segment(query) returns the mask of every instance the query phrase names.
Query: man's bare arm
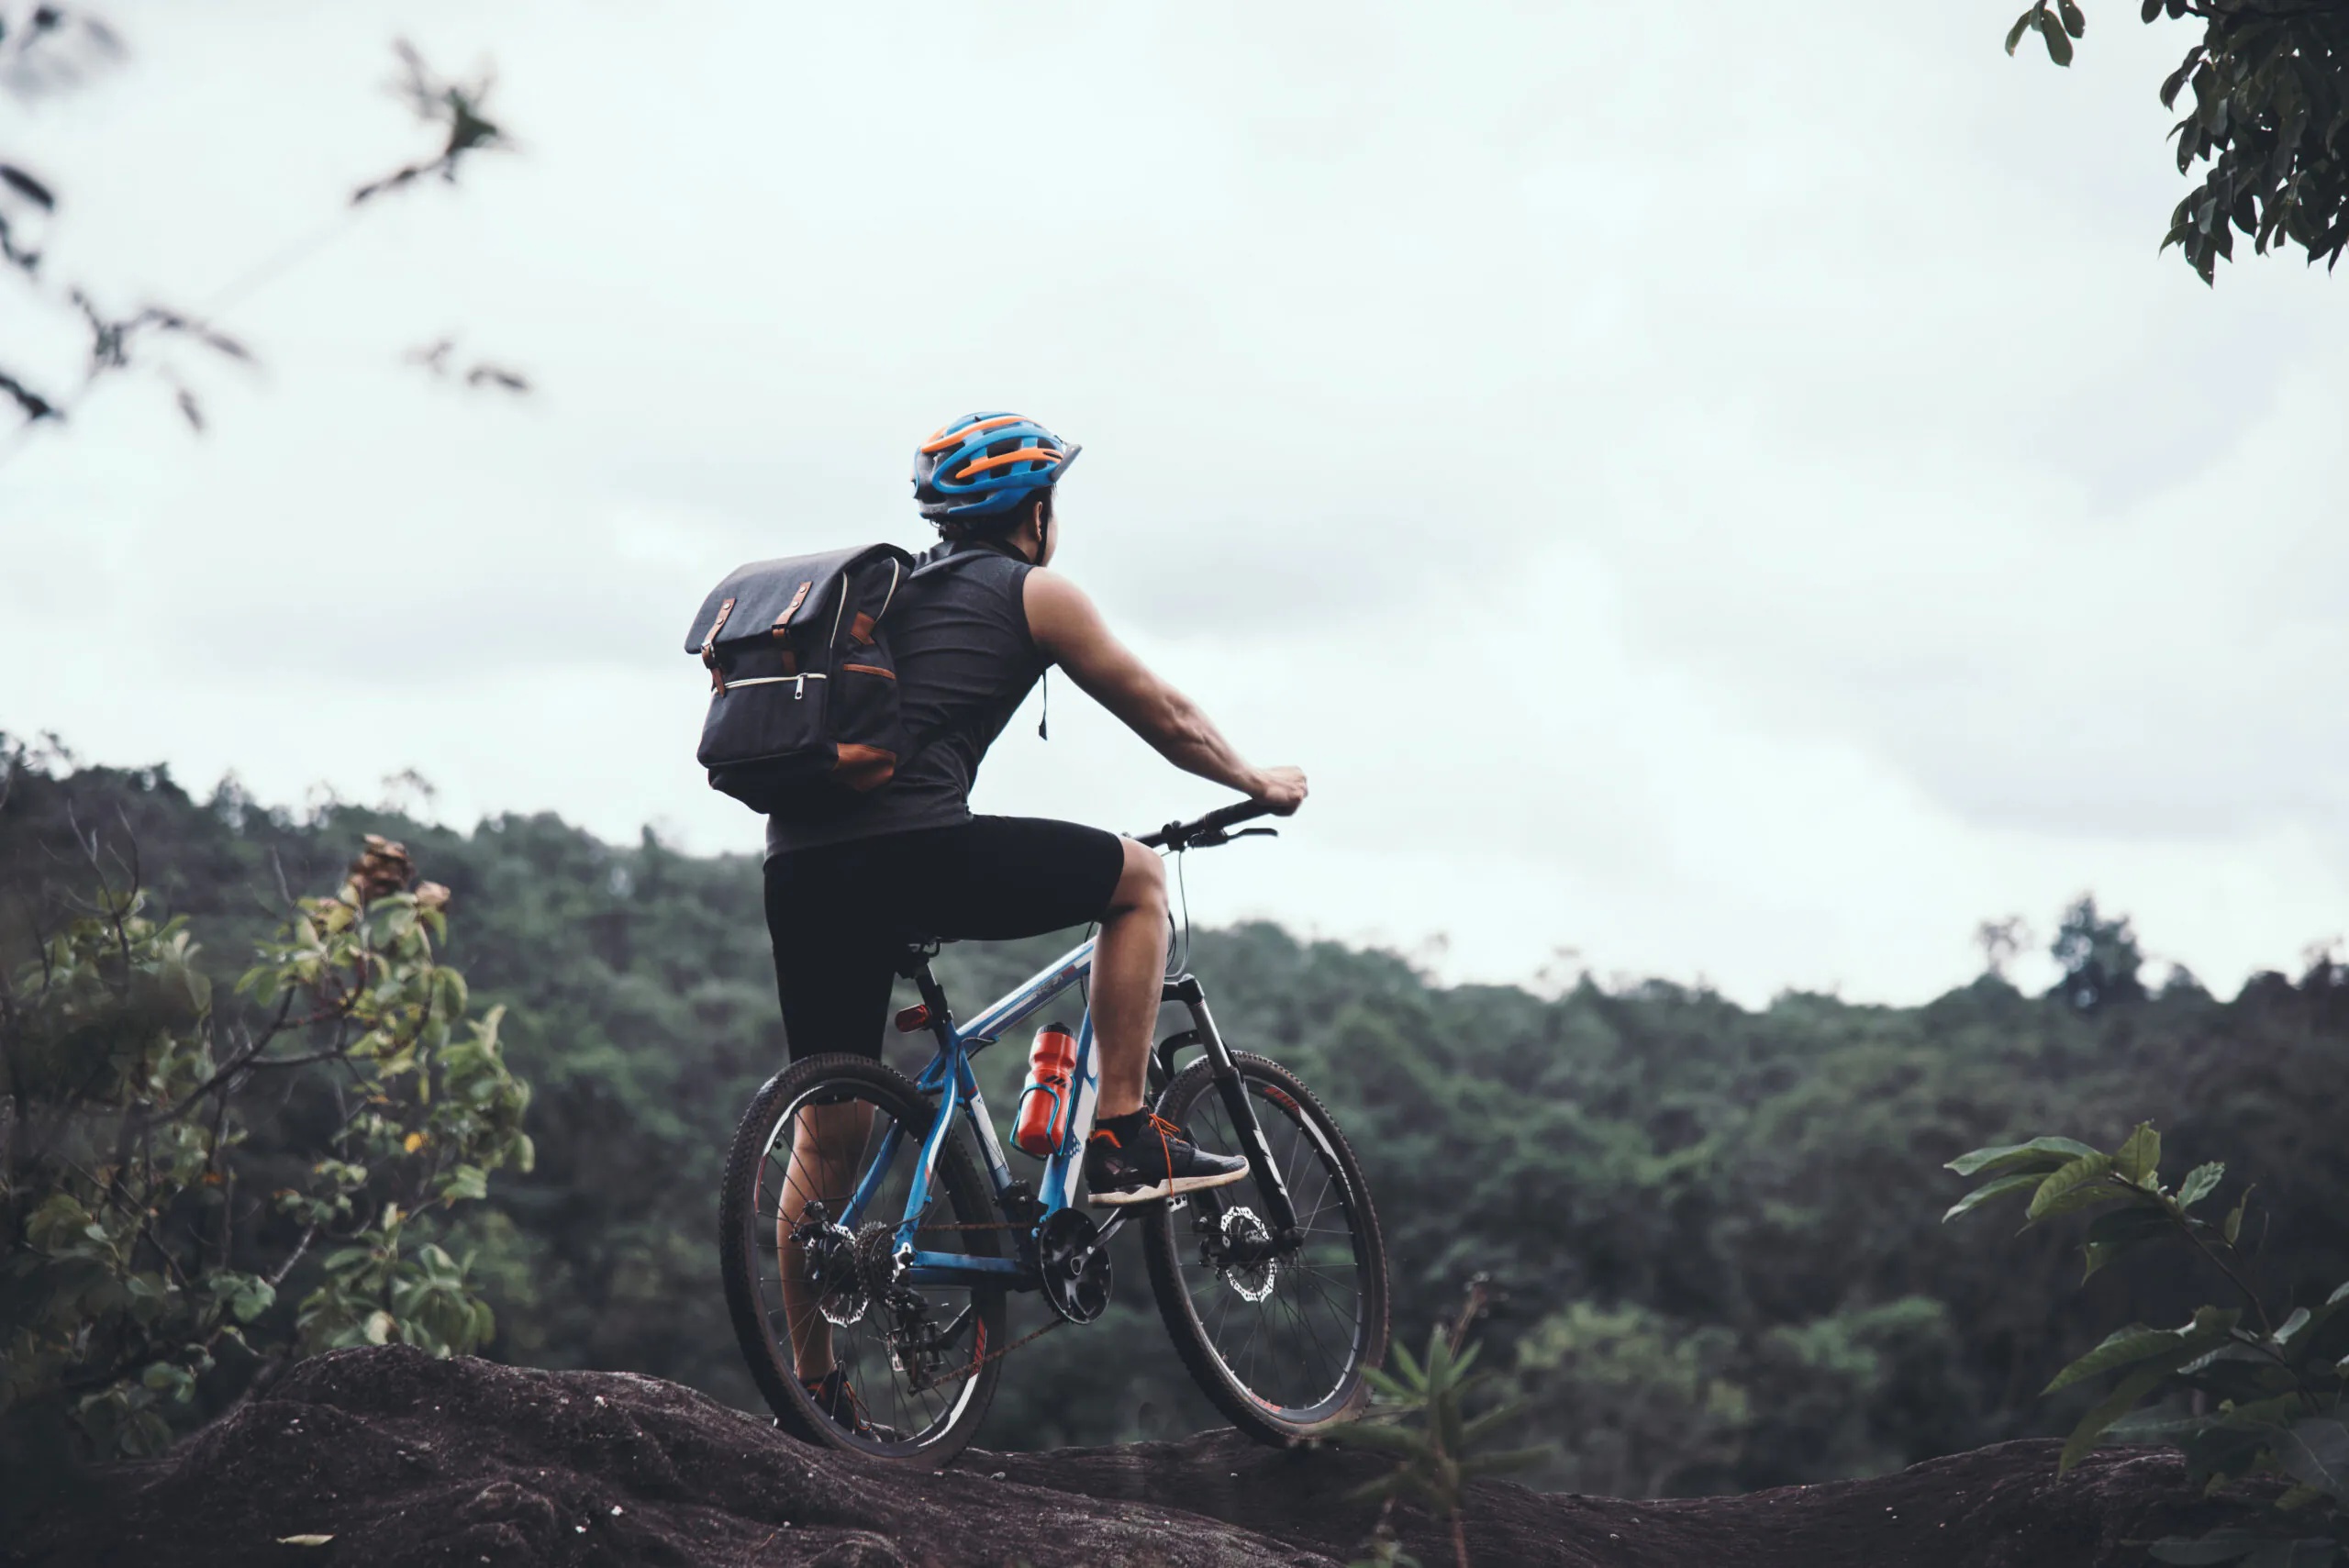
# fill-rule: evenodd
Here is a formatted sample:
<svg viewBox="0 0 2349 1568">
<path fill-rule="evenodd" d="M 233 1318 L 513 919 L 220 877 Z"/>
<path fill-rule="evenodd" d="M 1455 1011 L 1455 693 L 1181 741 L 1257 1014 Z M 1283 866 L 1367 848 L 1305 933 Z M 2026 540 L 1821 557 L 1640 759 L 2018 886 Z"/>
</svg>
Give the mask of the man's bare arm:
<svg viewBox="0 0 2349 1568">
<path fill-rule="evenodd" d="M 1112 634 L 1090 598 L 1064 578 L 1040 567 L 1027 575 L 1023 600 L 1030 630 L 1041 650 L 1085 690 L 1177 767 L 1246 794 L 1285 815 L 1295 810 L 1308 794 L 1304 773 L 1293 767 L 1257 769 L 1240 756 L 1203 711 L 1186 695 L 1158 676 Z"/>
</svg>

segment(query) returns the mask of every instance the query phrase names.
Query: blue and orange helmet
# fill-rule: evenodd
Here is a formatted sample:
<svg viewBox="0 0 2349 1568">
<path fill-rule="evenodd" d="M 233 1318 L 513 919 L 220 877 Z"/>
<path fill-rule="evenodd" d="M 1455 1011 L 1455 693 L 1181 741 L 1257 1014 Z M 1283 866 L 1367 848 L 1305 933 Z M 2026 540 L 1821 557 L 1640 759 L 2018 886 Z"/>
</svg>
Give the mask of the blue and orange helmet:
<svg viewBox="0 0 2349 1568">
<path fill-rule="evenodd" d="M 963 524 L 1006 512 L 1054 484 L 1081 450 L 1022 415 L 997 412 L 971 414 L 947 423 L 917 450 L 912 476 L 917 504 L 922 515 L 935 525 Z"/>
</svg>

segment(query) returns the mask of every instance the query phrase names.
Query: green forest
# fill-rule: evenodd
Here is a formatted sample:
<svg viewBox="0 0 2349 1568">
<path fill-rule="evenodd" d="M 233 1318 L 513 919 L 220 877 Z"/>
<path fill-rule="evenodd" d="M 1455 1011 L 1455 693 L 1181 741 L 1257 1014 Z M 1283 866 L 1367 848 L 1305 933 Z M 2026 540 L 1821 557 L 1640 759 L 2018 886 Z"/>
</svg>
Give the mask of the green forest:
<svg viewBox="0 0 2349 1568">
<path fill-rule="evenodd" d="M 1941 1225 L 1965 1184 L 1942 1167 L 1973 1147 L 2055 1130 L 2104 1146 L 2151 1120 L 2180 1159 L 2222 1158 L 2256 1186 L 2253 1246 L 2262 1284 L 2289 1299 L 2349 1276 L 2334 1199 L 2349 1184 L 2340 1112 L 2349 1087 L 2349 967 L 2326 957 L 2216 997 L 2181 972 L 2148 989 L 2131 927 L 2083 898 L 2055 940 L 2064 981 L 2037 996 L 1993 973 L 1913 1008 L 1787 992 L 1759 1010 L 1669 983 L 1578 985 L 1552 1000 L 1505 985 L 1439 985 L 1399 956 L 1301 940 L 1269 924 L 1197 932 L 1189 954 L 1230 1041 L 1293 1065 L 1329 1102 L 1363 1155 L 1395 1261 L 1398 1338 L 1418 1344 L 1477 1273 L 1497 1292 L 1484 1358 L 1531 1408 L 1521 1436 L 1554 1446 L 1536 1485 L 1634 1496 L 1692 1495 L 1878 1473 L 1932 1455 L 2066 1428 L 2089 1396 L 2039 1399 L 2042 1385 L 2126 1314 L 2163 1322 L 2188 1308 L 2199 1284 L 2127 1259 L 2082 1284 L 2077 1247 L 2055 1231 Z M 715 1210 L 719 1165 L 740 1108 L 782 1055 L 755 861 L 606 842 L 548 814 L 492 817 L 467 833 L 358 806 L 296 813 L 254 802 L 230 783 L 199 797 L 163 771 L 94 768 L 12 742 L 0 825 L 0 956 L 12 972 L 34 959 L 41 924 L 95 874 L 81 843 L 142 884 L 159 913 L 187 917 L 219 1008 L 294 895 L 335 886 L 370 832 L 396 840 L 448 895 L 446 960 L 469 980 L 475 1008 L 502 1004 L 505 1060 L 530 1086 L 526 1125 L 536 1163 L 497 1171 L 451 1236 L 496 1315 L 484 1354 L 522 1364 L 651 1373 L 754 1409 L 717 1285 Z M 1001 1450 L 1169 1436 L 1214 1423 L 1163 1337 L 1138 1256 L 1118 1257 L 1118 1303 L 1101 1323 L 1053 1334 L 1013 1359 L 980 1443 Z M 946 952 L 938 967 L 965 1006 L 994 995 L 1056 951 L 1074 934 Z M 1024 1040 L 981 1059 L 998 1115 L 1008 1110 Z"/>
</svg>

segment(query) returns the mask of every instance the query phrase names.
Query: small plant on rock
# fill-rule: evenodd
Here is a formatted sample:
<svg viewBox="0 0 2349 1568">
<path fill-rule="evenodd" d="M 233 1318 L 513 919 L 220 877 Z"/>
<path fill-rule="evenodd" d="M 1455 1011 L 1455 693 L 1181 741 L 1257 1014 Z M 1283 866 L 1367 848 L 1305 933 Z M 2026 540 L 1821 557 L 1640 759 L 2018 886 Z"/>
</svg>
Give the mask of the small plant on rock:
<svg viewBox="0 0 2349 1568">
<path fill-rule="evenodd" d="M 2349 1537 L 2349 1282 L 2315 1305 L 2274 1311 L 2248 1281 L 2239 1248 L 2251 1195 L 2247 1186 L 2218 1219 L 2195 1212 L 2217 1195 L 2226 1172 L 2219 1162 L 2198 1165 L 2170 1188 L 2160 1176 L 2161 1140 L 2147 1123 L 2110 1152 L 2056 1136 L 1974 1151 L 1948 1163 L 1962 1177 L 1988 1177 L 1943 1217 L 1953 1220 L 1990 1202 L 2027 1194 L 2026 1227 L 2095 1209 L 2083 1240 L 2087 1276 L 2135 1248 L 2160 1241 L 2216 1272 L 2230 1287 L 2235 1304 L 2202 1306 L 2175 1329 L 2128 1324 L 2057 1373 L 2045 1394 L 2101 1378 L 2115 1378 L 2108 1396 L 2080 1418 L 2058 1462 L 2066 1470 L 2108 1434 L 2168 1440 L 2185 1454 L 2193 1484 L 2210 1492 L 2243 1476 L 2275 1476 L 2287 1485 L 2270 1510 L 2196 1539 L 2169 1538 L 2151 1545 L 2156 1561 L 2180 1564 L 2243 1563 L 2245 1568 L 2326 1568 Z M 2167 1406 L 2121 1425 L 2150 1402 Z"/>
<path fill-rule="evenodd" d="M 1470 1418 L 1464 1412 L 1465 1397 L 1484 1378 L 1472 1371 L 1482 1347 L 1465 1342 L 1469 1329 L 1488 1305 L 1487 1284 L 1481 1275 L 1471 1282 L 1464 1308 L 1450 1326 L 1439 1325 L 1431 1334 L 1424 1360 L 1415 1358 L 1405 1344 L 1395 1344 L 1393 1371 L 1366 1370 L 1377 1398 L 1370 1416 L 1332 1438 L 1341 1446 L 1376 1451 L 1395 1457 L 1395 1470 L 1361 1488 L 1356 1496 L 1386 1502 L 1374 1534 L 1372 1563 L 1416 1565 L 1392 1532 L 1389 1518 L 1394 1501 L 1408 1497 L 1420 1502 L 1449 1523 L 1457 1568 L 1471 1568 L 1464 1528 L 1467 1484 L 1475 1478 L 1531 1467 L 1551 1454 L 1546 1447 L 1494 1451 L 1490 1440 L 1524 1414 L 1522 1405 L 1503 1404 Z"/>
</svg>

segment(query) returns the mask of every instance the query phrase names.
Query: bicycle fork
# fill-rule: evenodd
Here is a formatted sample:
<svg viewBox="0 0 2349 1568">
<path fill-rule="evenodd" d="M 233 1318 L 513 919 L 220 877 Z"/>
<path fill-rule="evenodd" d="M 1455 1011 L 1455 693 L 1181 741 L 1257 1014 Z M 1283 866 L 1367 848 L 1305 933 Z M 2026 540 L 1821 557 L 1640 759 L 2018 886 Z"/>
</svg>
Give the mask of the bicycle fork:
<svg viewBox="0 0 2349 1568">
<path fill-rule="evenodd" d="M 1294 1250 L 1303 1240 L 1291 1198 L 1254 1110 L 1252 1100 L 1230 1051 L 1216 1028 L 1198 979 L 1186 972 L 1165 982 L 1161 1001 L 1182 1004 L 1188 1010 L 1193 1026 L 1159 1042 L 1153 1056 L 1153 1092 L 1162 1091 L 1173 1076 L 1174 1053 L 1189 1045 L 1199 1045 L 1206 1053 L 1215 1084 L 1268 1209 L 1272 1246 L 1282 1252 Z M 1194 1199 L 1210 1198 L 1220 1211 L 1219 1189 L 1208 1189 L 1193 1195 Z"/>
</svg>

